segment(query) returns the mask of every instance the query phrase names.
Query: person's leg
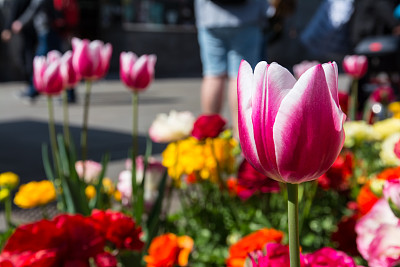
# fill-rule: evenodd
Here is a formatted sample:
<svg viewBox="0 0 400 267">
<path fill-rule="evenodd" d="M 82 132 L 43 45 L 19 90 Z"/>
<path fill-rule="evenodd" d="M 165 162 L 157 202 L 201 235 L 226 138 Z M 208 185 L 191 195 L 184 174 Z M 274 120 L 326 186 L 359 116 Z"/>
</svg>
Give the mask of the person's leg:
<svg viewBox="0 0 400 267">
<path fill-rule="evenodd" d="M 200 48 L 200 52 L 203 69 L 203 79 L 201 89 L 201 108 L 203 113 L 208 114 L 220 113 L 222 108 L 224 90 L 225 86 L 227 67 L 226 50 L 222 36 L 223 30 L 219 29 L 206 29 L 198 29 L 198 39 Z"/>
<path fill-rule="evenodd" d="M 205 76 L 202 81 L 201 94 L 201 107 L 202 113 L 207 114 L 211 114 L 220 113 L 222 108 L 223 93 L 225 86 L 225 82 L 226 78 L 224 74 L 223 76 Z"/>
</svg>

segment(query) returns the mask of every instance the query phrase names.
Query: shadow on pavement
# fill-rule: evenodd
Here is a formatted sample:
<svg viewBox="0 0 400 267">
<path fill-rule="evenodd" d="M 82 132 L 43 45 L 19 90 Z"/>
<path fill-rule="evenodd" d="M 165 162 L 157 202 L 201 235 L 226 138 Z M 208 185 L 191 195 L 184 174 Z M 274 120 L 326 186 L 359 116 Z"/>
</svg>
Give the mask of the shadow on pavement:
<svg viewBox="0 0 400 267">
<path fill-rule="evenodd" d="M 0 172 L 12 171 L 20 175 L 21 183 L 25 183 L 34 180 L 40 180 L 45 179 L 45 175 L 42 162 L 42 153 L 41 151 L 43 143 L 50 144 L 47 123 L 33 120 L 23 120 L 19 121 L 0 123 Z M 100 162 L 103 154 L 107 152 L 110 154 L 110 161 L 126 159 L 132 143 L 132 136 L 129 134 L 97 129 L 89 129 L 88 136 L 88 158 Z M 77 149 L 78 157 L 80 159 L 80 151 L 79 147 L 80 141 L 81 128 L 71 126 L 70 131 Z M 139 154 L 145 154 L 146 136 L 139 136 Z M 153 149 L 152 154 L 159 154 L 165 149 L 166 145 L 162 144 L 153 143 Z M 57 133 L 62 133 L 62 125 L 57 124 L 56 129 Z"/>
</svg>

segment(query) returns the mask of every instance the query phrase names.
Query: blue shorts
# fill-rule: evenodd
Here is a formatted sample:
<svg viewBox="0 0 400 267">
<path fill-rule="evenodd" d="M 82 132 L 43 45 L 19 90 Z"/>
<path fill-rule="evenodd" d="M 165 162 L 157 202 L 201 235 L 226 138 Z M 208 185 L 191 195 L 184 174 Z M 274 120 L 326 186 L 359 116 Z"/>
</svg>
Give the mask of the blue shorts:
<svg viewBox="0 0 400 267">
<path fill-rule="evenodd" d="M 203 76 L 218 76 L 226 74 L 230 77 L 237 77 L 239 66 L 242 59 L 246 60 L 254 68 L 260 59 L 261 53 L 261 40 L 262 36 L 260 27 L 254 26 L 241 26 L 243 27 L 231 28 L 198 28 L 198 40 L 200 48 L 200 53 L 203 69 Z"/>
</svg>

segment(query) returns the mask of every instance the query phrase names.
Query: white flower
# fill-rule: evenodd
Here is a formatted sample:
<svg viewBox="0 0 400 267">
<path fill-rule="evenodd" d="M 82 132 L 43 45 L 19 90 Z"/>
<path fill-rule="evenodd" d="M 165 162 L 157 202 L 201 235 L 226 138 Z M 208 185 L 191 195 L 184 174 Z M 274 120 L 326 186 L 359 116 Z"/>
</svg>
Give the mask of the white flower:
<svg viewBox="0 0 400 267">
<path fill-rule="evenodd" d="M 87 183 L 94 183 L 97 181 L 102 170 L 102 165 L 99 163 L 94 161 L 88 160 L 86 160 L 84 165 L 82 161 L 77 161 L 75 164 L 75 168 L 77 173 L 79 177 L 85 181 Z M 84 167 L 85 164 L 85 169 Z"/>
<path fill-rule="evenodd" d="M 195 118 L 191 112 L 188 111 L 180 112 L 173 110 L 168 114 L 158 114 L 156 118 L 153 122 L 149 130 L 149 134 L 151 139 L 155 142 L 160 143 L 166 143 L 176 141 L 184 138 L 190 135 L 191 131 L 192 131 Z"/>
<path fill-rule="evenodd" d="M 400 164 L 400 160 L 394 152 L 396 143 L 399 142 L 400 138 L 400 133 L 394 133 L 385 139 L 382 143 L 380 154 L 380 157 L 384 165 L 389 166 L 399 166 Z"/>
</svg>

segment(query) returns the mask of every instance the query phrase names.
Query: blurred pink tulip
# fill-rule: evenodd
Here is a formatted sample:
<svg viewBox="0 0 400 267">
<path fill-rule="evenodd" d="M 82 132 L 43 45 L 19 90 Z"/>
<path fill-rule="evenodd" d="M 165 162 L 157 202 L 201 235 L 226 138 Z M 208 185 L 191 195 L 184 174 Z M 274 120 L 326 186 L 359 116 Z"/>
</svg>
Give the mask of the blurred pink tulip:
<svg viewBox="0 0 400 267">
<path fill-rule="evenodd" d="M 36 89 L 41 93 L 48 95 L 58 95 L 64 88 L 64 81 L 60 71 L 61 54 L 56 50 L 48 52 L 47 57 L 43 56 L 35 56 L 33 63 L 33 81 Z"/>
<path fill-rule="evenodd" d="M 138 58 L 137 55 L 131 52 L 122 52 L 120 55 L 120 75 L 121 79 L 125 85 L 134 91 L 142 91 L 147 88 L 152 81 L 153 80 L 155 63 L 157 59 L 155 55 L 143 55 Z"/>
<path fill-rule="evenodd" d="M 349 55 L 344 57 L 343 61 L 343 65 L 344 71 L 355 79 L 359 79 L 365 75 L 367 71 L 368 67 L 368 61 L 366 56 L 360 55 Z"/>
<path fill-rule="evenodd" d="M 88 160 L 84 161 L 84 165 L 82 161 L 77 161 L 75 164 L 75 168 L 77 173 L 79 177 L 85 181 L 87 183 L 94 183 L 97 181 L 102 170 L 102 165 L 99 163 L 94 161 Z"/>
<path fill-rule="evenodd" d="M 79 82 L 81 78 L 79 74 L 75 71 L 72 65 L 72 51 L 68 51 L 62 56 L 61 61 L 61 65 L 60 70 L 62 75 L 65 82 L 65 86 L 66 88 L 70 88 L 74 86 Z"/>
<path fill-rule="evenodd" d="M 297 82 L 289 71 L 276 63 L 268 64 L 264 62 L 258 63 L 253 74 L 251 67 L 246 61 L 242 61 L 239 69 L 238 80 L 238 119 L 240 143 L 246 159 L 261 173 L 278 181 L 292 183 L 300 183 L 316 179 L 326 172 L 335 161 L 343 145 L 344 139 L 343 123 L 346 117 L 340 108 L 338 97 L 338 75 L 336 63 L 329 63 L 315 66 L 304 73 Z"/>
<path fill-rule="evenodd" d="M 72 62 L 74 70 L 82 77 L 85 79 L 96 80 L 104 77 L 108 70 L 112 53 L 112 45 L 108 43 L 106 44 L 99 40 L 95 40 L 91 42 L 89 40 L 85 39 L 82 40 L 77 38 L 73 38 L 72 43 L 73 51 Z"/>
<path fill-rule="evenodd" d="M 294 77 L 295 75 L 296 79 L 299 79 L 301 75 L 307 71 L 308 69 L 317 65 L 321 63 L 317 61 L 303 61 L 298 64 L 295 64 L 293 67 Z"/>
</svg>

